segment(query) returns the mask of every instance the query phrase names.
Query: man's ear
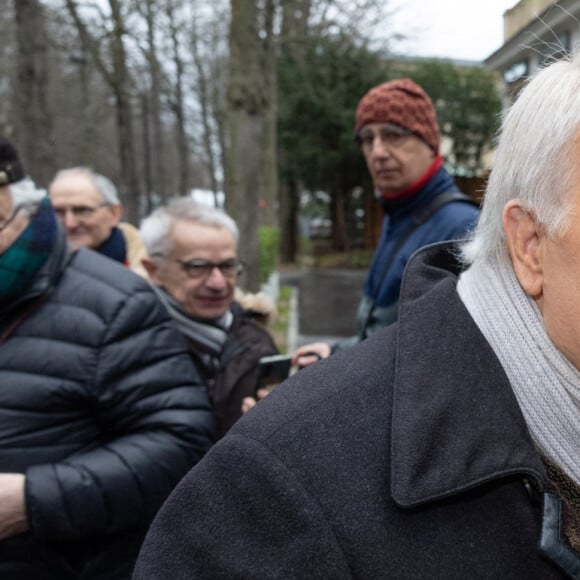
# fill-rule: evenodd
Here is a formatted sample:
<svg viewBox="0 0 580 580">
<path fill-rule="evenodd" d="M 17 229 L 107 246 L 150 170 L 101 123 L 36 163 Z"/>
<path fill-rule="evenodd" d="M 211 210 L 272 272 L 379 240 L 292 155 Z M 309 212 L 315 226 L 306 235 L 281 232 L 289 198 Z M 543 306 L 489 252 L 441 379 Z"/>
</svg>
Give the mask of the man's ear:
<svg viewBox="0 0 580 580">
<path fill-rule="evenodd" d="M 507 203 L 503 211 L 503 226 L 514 271 L 524 291 L 534 299 L 541 298 L 543 290 L 543 261 L 544 243 L 546 235 L 545 231 L 532 212 L 524 208 L 520 200 L 516 199 Z"/>
<path fill-rule="evenodd" d="M 113 216 L 113 224 L 114 226 L 118 226 L 122 218 L 123 212 L 123 206 L 120 204 L 112 204 L 109 206 Z"/>
<path fill-rule="evenodd" d="M 159 269 L 157 265 L 154 261 L 148 258 L 142 258 L 141 261 L 142 266 L 144 267 L 151 282 L 158 284 L 159 282 L 157 275 Z"/>
</svg>

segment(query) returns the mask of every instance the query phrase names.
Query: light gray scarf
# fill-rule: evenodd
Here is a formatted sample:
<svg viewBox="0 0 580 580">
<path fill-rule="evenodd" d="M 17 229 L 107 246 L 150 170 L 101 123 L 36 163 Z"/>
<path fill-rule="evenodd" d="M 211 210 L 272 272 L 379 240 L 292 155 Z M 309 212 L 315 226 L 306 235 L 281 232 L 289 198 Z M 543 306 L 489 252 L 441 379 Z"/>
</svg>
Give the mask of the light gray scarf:
<svg viewBox="0 0 580 580">
<path fill-rule="evenodd" d="M 534 441 L 540 452 L 567 473 L 576 483 L 580 485 L 580 372 L 557 348 L 547 334 L 540 311 L 533 300 L 523 291 L 510 264 L 501 263 L 489 264 L 477 263 L 461 274 L 457 287 L 458 294 L 472 317 L 498 358 L 509 380 Z"/>
<path fill-rule="evenodd" d="M 186 336 L 197 343 L 208 354 L 215 358 L 219 358 L 228 337 L 228 332 L 233 320 L 233 313 L 228 309 L 221 318 L 210 321 L 204 321 L 193 318 L 189 315 L 175 299 L 162 288 L 152 285 L 154 290 L 169 312 L 179 330 Z M 205 353 L 200 352 L 200 357 Z"/>
</svg>

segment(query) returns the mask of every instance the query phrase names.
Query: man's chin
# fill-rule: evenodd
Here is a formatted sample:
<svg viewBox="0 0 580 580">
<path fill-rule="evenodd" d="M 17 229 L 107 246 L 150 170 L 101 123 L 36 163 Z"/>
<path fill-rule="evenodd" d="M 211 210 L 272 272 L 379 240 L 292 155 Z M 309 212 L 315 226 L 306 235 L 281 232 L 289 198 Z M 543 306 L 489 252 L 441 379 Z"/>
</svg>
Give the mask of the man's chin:
<svg viewBox="0 0 580 580">
<path fill-rule="evenodd" d="M 381 180 L 377 180 L 374 184 L 375 190 L 388 194 L 396 193 L 405 187 L 405 185 L 402 180 L 398 179 L 385 179 Z"/>
<path fill-rule="evenodd" d="M 67 235 L 67 239 L 69 243 L 75 250 L 84 247 L 91 248 L 91 244 L 89 240 L 84 236 Z"/>
<path fill-rule="evenodd" d="M 219 306 L 201 306 L 196 309 L 195 317 L 203 319 L 212 320 L 219 319 L 228 309 L 230 305 L 221 305 Z"/>
</svg>

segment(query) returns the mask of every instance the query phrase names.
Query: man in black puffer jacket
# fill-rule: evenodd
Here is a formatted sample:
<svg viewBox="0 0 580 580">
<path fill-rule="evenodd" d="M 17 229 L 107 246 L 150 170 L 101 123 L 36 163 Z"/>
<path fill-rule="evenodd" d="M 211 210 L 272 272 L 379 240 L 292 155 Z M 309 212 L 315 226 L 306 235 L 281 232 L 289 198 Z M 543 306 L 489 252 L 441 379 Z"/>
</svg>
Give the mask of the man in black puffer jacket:
<svg viewBox="0 0 580 580">
<path fill-rule="evenodd" d="M 207 396 L 188 354 L 187 346 L 149 285 L 134 273 L 87 249 L 71 252 L 49 201 L 26 176 L 13 145 L 0 136 L 0 578 L 37 579 L 129 578 L 144 532 L 156 511 L 183 474 L 203 456 L 213 441 L 213 419 Z"/>
</svg>

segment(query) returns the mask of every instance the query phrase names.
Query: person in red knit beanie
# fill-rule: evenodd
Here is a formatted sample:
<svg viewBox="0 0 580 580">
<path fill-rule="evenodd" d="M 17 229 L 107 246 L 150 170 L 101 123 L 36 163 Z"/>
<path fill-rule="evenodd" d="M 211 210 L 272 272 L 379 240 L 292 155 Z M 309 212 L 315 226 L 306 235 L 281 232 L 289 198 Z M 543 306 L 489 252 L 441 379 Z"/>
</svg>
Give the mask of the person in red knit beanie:
<svg viewBox="0 0 580 580">
<path fill-rule="evenodd" d="M 444 162 L 439 150 L 440 144 L 439 124 L 432 100 L 422 88 L 408 77 L 385 82 L 369 90 L 360 100 L 356 110 L 354 133 L 372 178 L 376 197 L 385 213 L 380 238 L 369 270 L 357 316 L 357 335 L 332 346 L 322 342 L 312 343 L 298 347 L 292 361 L 302 367 L 328 356 L 333 352 L 353 345 L 397 320 L 399 291 L 404 269 L 409 258 L 416 250 L 431 243 L 461 238 L 473 229 L 477 222 L 478 210 L 473 201 L 461 193 L 443 166 Z"/>
</svg>

